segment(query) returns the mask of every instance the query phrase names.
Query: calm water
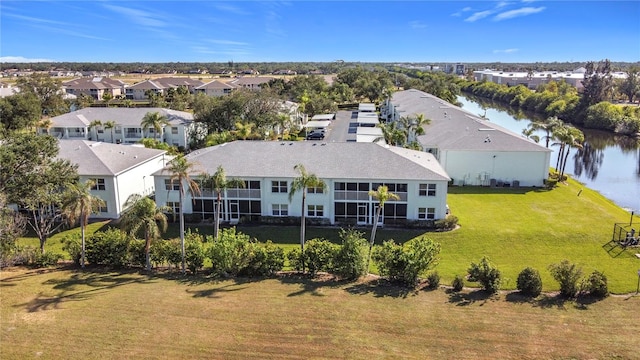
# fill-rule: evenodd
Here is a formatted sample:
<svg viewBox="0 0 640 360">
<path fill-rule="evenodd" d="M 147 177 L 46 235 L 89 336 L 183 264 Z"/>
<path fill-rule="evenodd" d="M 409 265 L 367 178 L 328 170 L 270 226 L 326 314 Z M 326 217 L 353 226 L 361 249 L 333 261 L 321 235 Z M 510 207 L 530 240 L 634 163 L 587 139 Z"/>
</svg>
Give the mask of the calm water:
<svg viewBox="0 0 640 360">
<path fill-rule="evenodd" d="M 623 208 L 640 213 L 640 140 L 599 131 L 583 130 L 585 135 L 584 149 L 571 149 L 565 172 L 592 189 L 596 190 Z M 534 115 L 524 113 L 478 98 L 461 95 L 458 99 L 464 109 L 476 115 L 484 115 L 491 121 L 520 135 L 532 120 L 537 120 Z M 557 157 L 557 147 L 549 146 L 553 151 L 550 166 L 555 168 Z M 545 133 L 541 132 L 537 134 L 542 138 Z M 540 144 L 545 145 L 545 140 L 541 139 Z"/>
</svg>

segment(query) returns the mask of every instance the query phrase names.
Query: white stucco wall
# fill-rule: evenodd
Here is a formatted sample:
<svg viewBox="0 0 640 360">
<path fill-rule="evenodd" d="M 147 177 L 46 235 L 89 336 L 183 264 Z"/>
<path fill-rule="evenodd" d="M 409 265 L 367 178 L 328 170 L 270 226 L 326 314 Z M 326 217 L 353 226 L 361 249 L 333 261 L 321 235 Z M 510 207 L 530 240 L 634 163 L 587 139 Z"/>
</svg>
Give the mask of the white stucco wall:
<svg viewBox="0 0 640 360">
<path fill-rule="evenodd" d="M 550 152 L 530 152 L 472 151 L 442 151 L 440 155 L 440 163 L 453 180 L 455 185 L 489 185 L 482 182 L 486 179 L 494 179 L 501 181 L 513 183 L 514 180 L 518 180 L 521 186 L 543 186 L 549 171 Z"/>
</svg>

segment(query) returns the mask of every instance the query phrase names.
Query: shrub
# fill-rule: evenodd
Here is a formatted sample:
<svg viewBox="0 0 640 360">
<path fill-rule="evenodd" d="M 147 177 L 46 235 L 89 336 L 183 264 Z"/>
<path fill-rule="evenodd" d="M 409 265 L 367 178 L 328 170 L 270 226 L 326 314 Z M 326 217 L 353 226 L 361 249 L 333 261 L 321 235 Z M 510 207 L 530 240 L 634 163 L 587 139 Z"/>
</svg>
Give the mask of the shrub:
<svg viewBox="0 0 640 360">
<path fill-rule="evenodd" d="M 235 276 L 248 266 L 250 257 L 250 240 L 249 236 L 241 233 L 236 233 L 235 227 L 225 229 L 221 229 L 219 233 L 218 239 L 212 242 L 208 250 L 208 255 L 212 262 L 212 270 L 219 275 L 228 276 Z"/>
<path fill-rule="evenodd" d="M 595 270 L 590 274 L 588 278 L 584 279 L 581 286 L 581 292 L 595 297 L 602 298 L 607 297 L 609 294 L 607 282 L 607 277 L 601 272 Z"/>
<path fill-rule="evenodd" d="M 432 272 L 428 274 L 427 279 L 428 283 L 427 288 L 432 289 L 436 289 L 439 287 L 440 279 L 440 275 L 436 272 Z"/>
<path fill-rule="evenodd" d="M 39 268 L 44 267 L 48 267 L 53 266 L 57 264 L 59 260 L 63 259 L 63 255 L 58 253 L 48 252 L 43 254 L 41 253 L 35 256 L 35 260 L 32 265 Z"/>
<path fill-rule="evenodd" d="M 93 264 L 98 264 L 119 267 L 127 265 L 129 262 L 128 258 L 129 252 L 129 240 L 126 234 L 114 227 L 103 232 L 97 232 L 88 237 L 86 241 L 86 249 L 85 249 L 87 261 Z"/>
<path fill-rule="evenodd" d="M 77 233 L 73 233 L 64 237 L 62 240 L 63 245 L 62 249 L 68 253 L 74 263 L 79 266 L 81 261 L 81 255 L 82 250 L 81 245 L 81 235 Z"/>
<path fill-rule="evenodd" d="M 351 228 L 345 230 L 341 228 L 339 235 L 342 240 L 342 244 L 336 252 L 331 271 L 336 275 L 345 279 L 356 279 L 366 273 L 366 253 L 367 241 L 363 238 L 364 233 Z"/>
<path fill-rule="evenodd" d="M 150 249 L 151 257 L 151 261 L 156 264 L 156 266 L 168 263 L 170 268 L 173 266 L 180 267 L 182 258 L 180 243 L 179 239 L 163 240 L 162 239 L 157 241 L 152 242 Z"/>
<path fill-rule="evenodd" d="M 276 272 L 281 271 L 284 266 L 285 257 L 283 249 L 269 241 L 267 241 L 264 245 L 257 243 L 251 243 L 250 250 L 250 258 L 247 266 L 243 271 L 243 275 L 254 276 L 267 276 L 274 275 Z"/>
<path fill-rule="evenodd" d="M 196 274 L 198 270 L 203 267 L 206 256 L 205 248 L 200 235 L 200 239 L 197 237 L 187 235 L 185 238 L 185 258 L 186 266 L 192 274 Z M 179 253 L 180 262 L 181 260 L 181 250 Z"/>
<path fill-rule="evenodd" d="M 581 269 L 567 260 L 564 260 L 557 264 L 552 264 L 549 266 L 549 270 L 552 276 L 560 285 L 560 295 L 564 297 L 571 298 L 576 296 L 578 289 L 578 282 L 582 274 Z"/>
<path fill-rule="evenodd" d="M 302 271 L 303 267 L 304 260 L 301 252 L 301 249 L 297 248 L 292 248 L 286 255 L 286 257 L 289 263 L 289 266 L 296 271 Z"/>
<path fill-rule="evenodd" d="M 309 273 L 313 275 L 320 271 L 331 271 L 333 260 L 336 257 L 337 249 L 336 245 L 324 239 L 312 239 L 306 242 L 306 246 L 304 252 L 305 265 L 309 272 Z"/>
<path fill-rule="evenodd" d="M 128 243 L 126 259 L 126 263 L 132 266 L 141 267 L 145 267 L 146 265 L 145 244 L 145 240 L 137 239 L 131 239 Z"/>
<path fill-rule="evenodd" d="M 457 274 L 452 282 L 453 291 L 458 292 L 462 290 L 464 286 L 464 277 L 461 276 Z"/>
<path fill-rule="evenodd" d="M 528 267 L 520 272 L 517 279 L 517 289 L 523 294 L 529 296 L 536 297 L 541 294 L 542 288 L 542 283 L 541 278 L 539 272 L 535 269 Z"/>
<path fill-rule="evenodd" d="M 468 273 L 469 275 L 468 280 L 474 282 L 479 282 L 484 290 L 493 293 L 497 292 L 500 286 L 501 280 L 501 273 L 494 265 L 490 263 L 489 259 L 485 256 L 481 260 L 479 264 L 471 263 Z"/>
<path fill-rule="evenodd" d="M 454 230 L 457 225 L 459 220 L 457 219 L 459 218 L 454 215 L 448 215 L 446 218 L 442 219 L 436 220 L 434 225 L 436 229 L 441 230 Z"/>
<path fill-rule="evenodd" d="M 423 274 L 437 263 L 437 256 L 440 251 L 440 245 L 432 240 L 422 236 L 407 243 L 403 246 L 395 244 L 394 240 L 385 241 L 382 246 L 376 246 L 373 256 L 381 275 L 388 277 L 390 281 L 396 281 L 409 286 L 415 286 L 419 276 Z"/>
</svg>

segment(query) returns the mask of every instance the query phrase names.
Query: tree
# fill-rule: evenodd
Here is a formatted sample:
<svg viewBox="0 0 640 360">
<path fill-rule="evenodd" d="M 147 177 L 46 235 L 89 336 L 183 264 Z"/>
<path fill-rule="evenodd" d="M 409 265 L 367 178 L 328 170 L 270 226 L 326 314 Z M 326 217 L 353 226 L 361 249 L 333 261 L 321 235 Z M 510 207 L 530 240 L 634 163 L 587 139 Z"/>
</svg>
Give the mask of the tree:
<svg viewBox="0 0 640 360">
<path fill-rule="evenodd" d="M 369 268 L 372 250 L 375 239 L 378 222 L 385 204 L 388 201 L 394 200 L 398 200 L 401 198 L 396 194 L 388 191 L 388 187 L 384 185 L 379 185 L 376 191 L 370 190 L 368 194 L 373 198 L 378 200 L 378 207 L 377 207 L 370 238 L 369 249 L 367 259 L 367 266 L 366 264 L 367 273 L 369 272 Z"/>
<path fill-rule="evenodd" d="M 63 96 L 62 83 L 60 80 L 54 79 L 47 74 L 36 73 L 28 77 L 20 77 L 17 81 L 17 85 L 23 94 L 33 94 L 39 99 L 42 111 L 42 115 L 53 117 L 65 113 L 69 111 L 69 107 L 65 101 Z"/>
<path fill-rule="evenodd" d="M 0 149 L 0 193 L 6 194 L 8 203 L 14 203 L 29 213 L 28 225 L 33 229 L 40 241 L 40 249 L 43 254 L 47 237 L 62 226 L 62 215 L 59 210 L 62 204 L 64 189 L 78 180 L 77 167 L 64 160 L 56 159 L 59 150 L 56 139 L 48 135 L 40 135 L 25 133 L 16 133 L 9 137 L 5 138 Z"/>
<path fill-rule="evenodd" d="M 407 138 L 406 137 L 404 131 L 397 126 L 397 122 L 393 121 L 394 122 L 381 123 L 376 126 L 381 129 L 383 134 L 381 138 L 373 140 L 376 141 L 383 139 L 389 145 L 397 146 L 406 143 Z"/>
<path fill-rule="evenodd" d="M 103 124 L 101 120 L 96 119 L 96 120 L 91 121 L 88 127 L 90 132 L 92 128 L 96 130 L 96 139 L 95 139 L 97 142 L 97 135 L 98 131 L 97 128 L 103 126 Z"/>
<path fill-rule="evenodd" d="M 578 293 L 578 282 L 582 274 L 581 268 L 576 265 L 571 263 L 567 260 L 564 260 L 559 263 L 550 265 L 549 270 L 552 276 L 560 285 L 560 295 L 567 298 L 572 298 Z"/>
<path fill-rule="evenodd" d="M 430 124 L 431 120 L 426 118 L 425 118 L 424 114 L 417 114 L 407 117 L 400 117 L 399 121 L 402 126 L 402 130 L 406 139 L 405 143 L 408 143 L 416 141 L 416 137 L 425 133 L 424 126 Z"/>
<path fill-rule="evenodd" d="M 224 168 L 219 165 L 216 171 L 213 175 L 206 174 L 202 174 L 202 186 L 213 190 L 216 195 L 216 199 L 214 219 L 214 241 L 218 238 L 220 214 L 220 209 L 222 201 L 222 193 L 229 188 L 245 188 L 245 183 L 243 180 L 235 178 L 227 179 Z"/>
<path fill-rule="evenodd" d="M 65 195 L 62 210 L 67 219 L 67 222 L 72 226 L 78 221 L 80 222 L 81 232 L 81 267 L 85 268 L 85 231 L 90 215 L 99 212 L 99 208 L 105 204 L 104 200 L 91 194 L 91 190 L 95 185 L 94 181 L 88 180 L 83 184 L 79 182 L 75 184 L 70 185 Z"/>
<path fill-rule="evenodd" d="M 235 125 L 235 129 L 234 133 L 236 137 L 240 139 L 245 140 L 252 134 L 254 124 L 250 123 L 236 122 Z"/>
<path fill-rule="evenodd" d="M 468 270 L 468 280 L 474 282 L 478 282 L 482 285 L 483 289 L 491 293 L 497 292 L 501 283 L 501 273 L 489 260 L 485 255 L 478 264 L 472 262 Z"/>
<path fill-rule="evenodd" d="M 586 110 L 586 108 L 605 100 L 607 94 L 611 89 L 613 83 L 612 78 L 610 61 L 607 59 L 596 64 L 593 62 L 588 62 L 585 67 L 586 69 L 583 82 L 582 103 L 582 110 Z"/>
<path fill-rule="evenodd" d="M 164 212 L 171 211 L 166 207 L 157 207 L 153 200 L 138 194 L 133 194 L 126 200 L 124 207 L 127 209 L 122 213 L 121 221 L 123 229 L 131 235 L 135 237 L 138 232 L 142 230 L 144 232 L 145 244 L 145 251 L 146 267 L 147 271 L 151 271 L 150 248 L 152 240 L 158 238 L 162 232 L 166 231 L 168 224 L 167 218 Z"/>
<path fill-rule="evenodd" d="M 101 125 L 103 125 L 105 130 L 109 129 L 111 134 L 111 142 L 114 143 L 115 143 L 114 134 L 114 129 L 116 125 L 115 121 L 110 120 L 105 122 Z"/>
<path fill-rule="evenodd" d="M 148 131 L 150 129 L 154 129 L 154 139 L 158 140 L 157 139 L 157 135 L 162 131 L 163 127 L 169 125 L 169 122 L 166 116 L 162 115 L 158 112 L 147 112 L 141 121 L 141 125 L 144 131 Z"/>
<path fill-rule="evenodd" d="M 29 129 L 33 126 L 40 120 L 42 111 L 39 101 L 36 96 L 30 93 L 20 93 L 3 98 L 0 98 L 0 128 L 7 132 L 11 132 L 19 130 Z"/>
<path fill-rule="evenodd" d="M 306 197 L 307 191 L 309 188 L 320 189 L 324 192 L 327 187 L 325 181 L 319 178 L 313 173 L 309 174 L 301 163 L 294 166 L 294 170 L 298 172 L 299 176 L 293 179 L 289 193 L 289 202 L 291 202 L 295 193 L 301 192 L 302 197 L 301 218 L 300 240 L 301 248 L 301 254 L 304 254 L 305 233 Z M 304 272 L 304 261 L 303 259 L 302 269 Z"/>
<path fill-rule="evenodd" d="M 627 77 L 622 82 L 619 87 L 619 91 L 623 94 L 627 96 L 629 102 L 633 103 L 634 99 L 640 92 L 640 68 L 633 66 L 627 71 Z"/>
<path fill-rule="evenodd" d="M 185 237 L 183 205 L 185 190 L 192 194 L 192 195 L 200 193 L 200 189 L 198 183 L 191 178 L 190 173 L 192 173 L 195 165 L 188 160 L 184 155 L 180 154 L 169 162 L 167 169 L 171 175 L 170 178 L 171 183 L 177 182 L 179 185 L 179 211 L 180 233 L 182 264 L 182 274 L 186 273 L 185 252 Z"/>
<path fill-rule="evenodd" d="M 8 206 L 6 200 L 6 195 L 0 192 L 0 261 L 2 261 L 14 251 L 17 238 L 23 235 L 26 229 L 26 219 L 19 212 L 15 211 Z"/>
<path fill-rule="evenodd" d="M 561 120 L 554 116 L 549 118 L 544 122 L 536 122 L 536 121 L 529 123 L 528 127 L 523 130 L 523 134 L 529 138 L 533 139 L 536 143 L 540 141 L 540 137 L 532 134 L 536 131 L 539 130 L 545 131 L 546 135 L 542 137 L 545 139 L 547 148 L 549 147 L 549 143 L 552 138 L 552 135 L 555 129 L 564 125 L 564 124 Z"/>
</svg>

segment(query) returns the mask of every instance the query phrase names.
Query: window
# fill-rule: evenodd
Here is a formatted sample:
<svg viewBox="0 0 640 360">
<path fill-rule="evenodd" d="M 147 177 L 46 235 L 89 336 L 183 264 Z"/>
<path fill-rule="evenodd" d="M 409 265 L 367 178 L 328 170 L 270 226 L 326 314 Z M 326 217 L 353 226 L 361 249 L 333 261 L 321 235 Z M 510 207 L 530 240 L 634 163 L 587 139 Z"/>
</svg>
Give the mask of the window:
<svg viewBox="0 0 640 360">
<path fill-rule="evenodd" d="M 92 190 L 99 190 L 103 191 L 106 190 L 105 179 L 103 178 L 96 178 L 92 179 L 89 180 L 92 180 L 94 184 L 91 189 Z"/>
<path fill-rule="evenodd" d="M 418 208 L 418 219 L 435 219 L 435 208 Z"/>
<path fill-rule="evenodd" d="M 287 182 L 285 181 L 272 181 L 272 193 L 287 193 L 288 191 L 287 186 Z"/>
<path fill-rule="evenodd" d="M 180 209 L 180 205 L 179 202 L 167 202 L 166 205 L 172 212 L 174 214 L 179 214 Z"/>
<path fill-rule="evenodd" d="M 164 179 L 165 187 L 166 190 L 180 190 L 180 186 L 178 181 L 173 181 L 170 179 Z"/>
<path fill-rule="evenodd" d="M 288 216 L 288 204 L 272 204 L 272 215 L 275 216 Z"/>
<path fill-rule="evenodd" d="M 174 134 L 178 134 L 178 127 L 171 127 L 171 133 Z"/>
<path fill-rule="evenodd" d="M 98 208 L 98 212 L 101 213 L 107 213 L 108 211 L 108 207 L 106 202 L 105 201 L 104 205 L 99 206 Z"/>
<path fill-rule="evenodd" d="M 308 205 L 308 209 L 307 214 L 309 217 L 323 217 L 324 215 L 323 209 L 323 205 Z"/>
<path fill-rule="evenodd" d="M 419 196 L 436 196 L 436 184 L 420 184 L 419 187 Z"/>
<path fill-rule="evenodd" d="M 324 191 L 323 187 L 310 187 L 308 188 L 307 189 L 307 193 L 312 194 L 322 194 Z"/>
</svg>

